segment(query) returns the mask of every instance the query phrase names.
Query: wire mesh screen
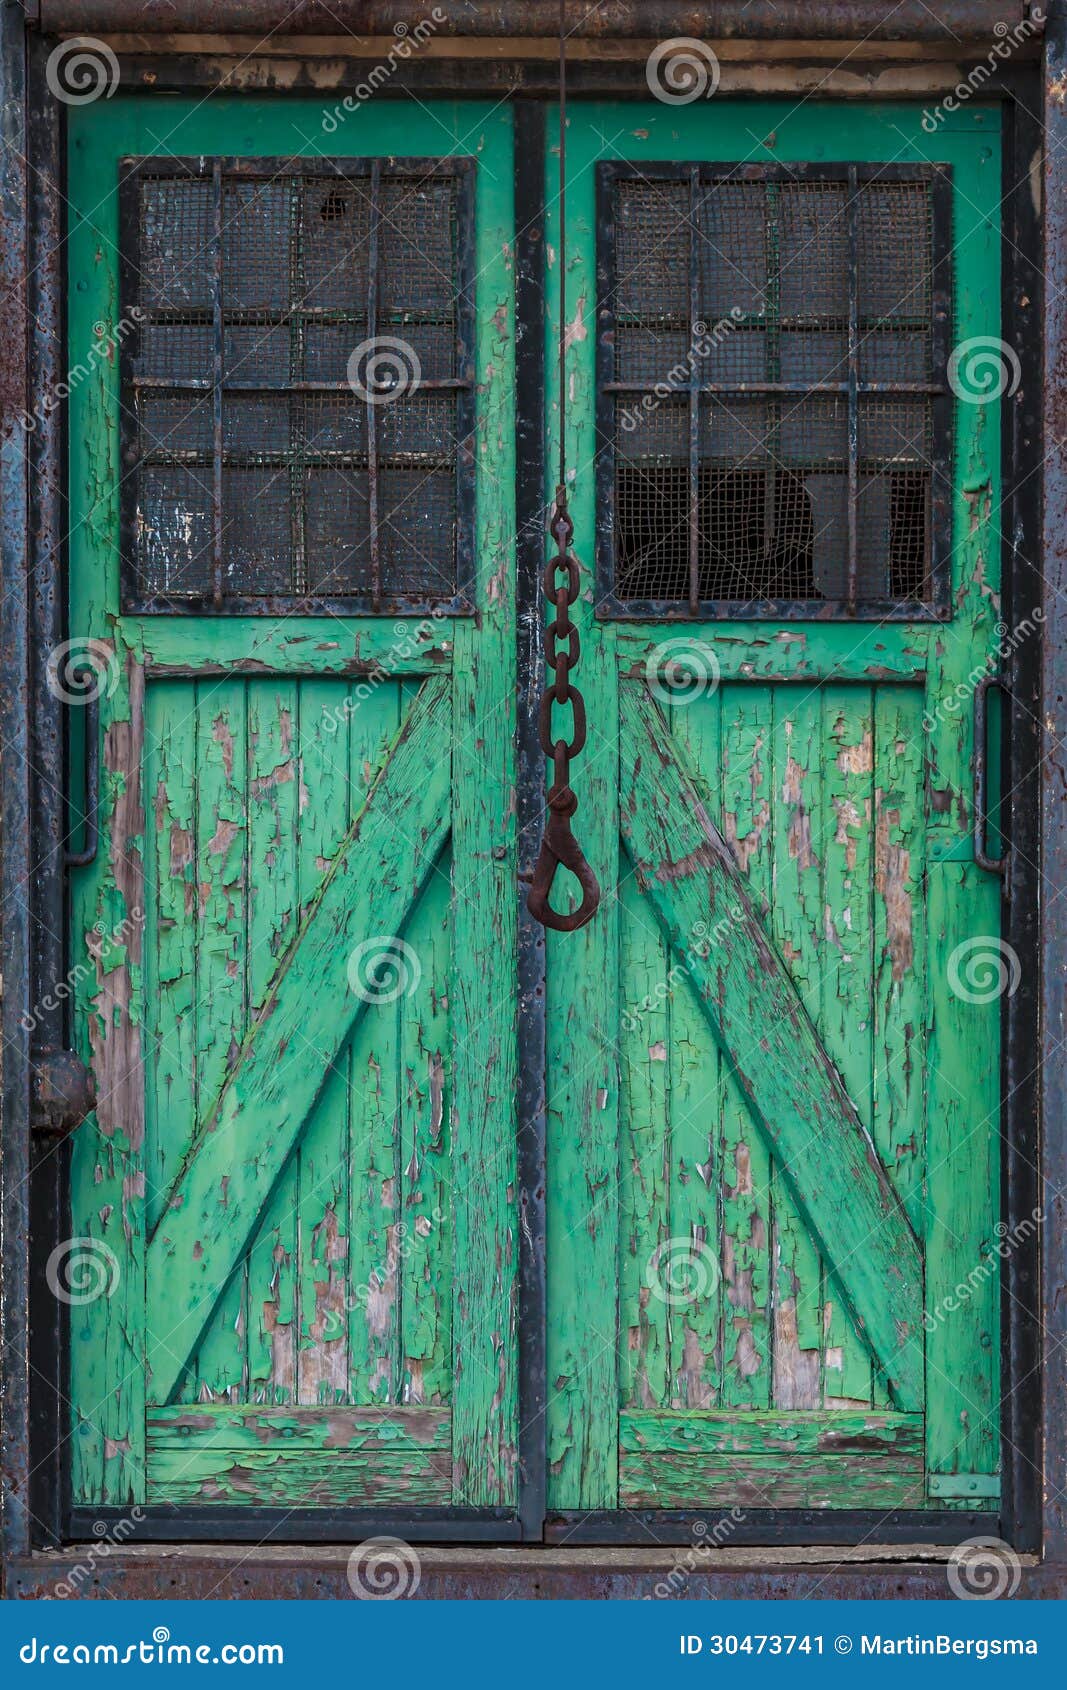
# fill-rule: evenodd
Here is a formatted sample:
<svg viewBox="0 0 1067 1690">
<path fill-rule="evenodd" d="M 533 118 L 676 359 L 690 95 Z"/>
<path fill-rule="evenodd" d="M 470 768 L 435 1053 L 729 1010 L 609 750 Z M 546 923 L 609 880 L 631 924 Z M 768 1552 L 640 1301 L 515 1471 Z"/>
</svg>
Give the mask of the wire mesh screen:
<svg viewBox="0 0 1067 1690">
<path fill-rule="evenodd" d="M 939 535 L 948 493 L 946 382 L 945 204 L 935 170 L 864 167 L 739 168 L 667 167 L 662 178 L 607 165 L 602 181 L 601 272 L 609 297 L 601 300 L 600 382 L 601 436 L 609 466 L 602 537 L 613 598 L 633 605 L 739 603 L 772 613 L 790 605 L 878 609 L 930 603 L 936 595 Z"/>
<path fill-rule="evenodd" d="M 252 610 L 317 601 L 387 612 L 464 603 L 471 471 L 473 302 L 469 266 L 472 232 L 470 161 L 215 161 L 142 161 L 129 169 L 123 211 L 124 314 L 137 322 L 124 344 L 125 505 L 123 550 L 128 597 L 147 607 L 179 605 Z"/>
</svg>

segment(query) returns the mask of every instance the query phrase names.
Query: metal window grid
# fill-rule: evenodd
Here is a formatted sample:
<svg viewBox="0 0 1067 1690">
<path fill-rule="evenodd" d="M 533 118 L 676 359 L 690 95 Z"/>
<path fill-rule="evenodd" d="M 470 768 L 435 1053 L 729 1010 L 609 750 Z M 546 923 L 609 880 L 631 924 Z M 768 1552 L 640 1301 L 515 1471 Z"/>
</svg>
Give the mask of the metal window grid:
<svg viewBox="0 0 1067 1690">
<path fill-rule="evenodd" d="M 835 165 L 629 164 L 598 165 L 598 592 L 602 616 L 639 618 L 828 616 L 927 619 L 947 616 L 951 535 L 951 400 L 947 383 L 951 330 L 951 171 L 940 165 Z"/>
<path fill-rule="evenodd" d="M 348 614 L 469 613 L 472 607 L 474 468 L 474 160 L 466 159 L 144 158 L 120 161 L 120 212 L 122 451 L 121 545 L 123 606 L 126 611 L 252 613 L 334 610 Z M 361 343 L 400 339 L 417 354 L 418 380 L 399 394 L 352 388 L 346 359 Z M 153 209 L 153 196 L 170 196 L 163 213 Z"/>
</svg>

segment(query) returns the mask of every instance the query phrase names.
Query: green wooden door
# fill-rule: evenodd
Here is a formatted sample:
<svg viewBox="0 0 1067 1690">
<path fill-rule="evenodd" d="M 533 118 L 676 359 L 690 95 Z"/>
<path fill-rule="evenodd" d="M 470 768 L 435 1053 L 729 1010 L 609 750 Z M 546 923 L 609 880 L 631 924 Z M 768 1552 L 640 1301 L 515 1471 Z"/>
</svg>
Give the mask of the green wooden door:
<svg viewBox="0 0 1067 1690">
<path fill-rule="evenodd" d="M 499 107 L 375 105 L 324 125 L 320 109 L 299 103 L 120 99 L 70 112 L 70 342 L 81 371 L 71 393 L 71 629 L 77 658 L 89 647 L 98 670 L 103 784 L 99 859 L 75 878 L 73 935 L 83 1047 L 94 1068 L 100 1104 L 73 1146 L 72 1231 L 104 1294 L 72 1297 L 73 1500 L 84 1506 L 265 1507 L 515 1515 L 517 1414 L 514 968 L 494 965 L 515 952 L 511 117 Z M 377 375 L 355 355 L 371 340 L 388 355 Z"/>
<path fill-rule="evenodd" d="M 329 1511 L 342 1535 L 385 1515 L 439 1532 L 535 1530 L 540 1514 L 692 1509 L 993 1507 L 998 1489 L 998 1004 L 974 964 L 999 950 L 1000 885 L 974 858 L 972 698 L 998 643 L 999 406 L 950 395 L 945 350 L 998 335 L 998 116 L 977 106 L 928 135 L 912 107 L 577 105 L 568 131 L 568 436 L 589 744 L 575 771 L 581 841 L 606 893 L 591 926 L 547 941 L 547 1496 L 521 1494 L 523 1441 L 518 1278 L 521 1248 L 514 1098 L 523 1031 L 517 1003 L 514 702 L 540 682 L 516 671 L 513 147 L 508 109 L 384 102 L 323 124 L 304 102 L 121 98 L 70 112 L 71 638 L 99 673 L 100 851 L 72 886 L 72 943 L 80 1037 L 100 1098 L 72 1149 L 71 1260 L 97 1267 L 92 1287 L 70 1281 L 73 1498 L 81 1507 L 179 1506 L 192 1536 L 253 1507 Z M 546 159 L 548 321 L 519 326 L 552 346 L 560 308 L 554 162 Z M 368 389 L 350 355 L 385 340 L 385 380 Z M 549 357 L 549 463 L 559 415 Z"/>
<path fill-rule="evenodd" d="M 576 782 L 583 848 L 612 897 L 582 933 L 549 939 L 549 1508 L 557 1511 L 994 1507 L 998 1489 L 998 991 L 975 989 L 970 963 L 1001 965 L 999 881 L 974 862 L 972 695 L 1006 630 L 998 621 L 998 404 L 954 399 L 946 351 L 998 335 L 998 114 L 974 108 L 926 134 L 915 109 L 734 104 L 718 99 L 679 106 L 577 107 L 568 132 L 568 439 L 577 553 L 587 567 L 580 679 L 592 728 Z"/>
</svg>

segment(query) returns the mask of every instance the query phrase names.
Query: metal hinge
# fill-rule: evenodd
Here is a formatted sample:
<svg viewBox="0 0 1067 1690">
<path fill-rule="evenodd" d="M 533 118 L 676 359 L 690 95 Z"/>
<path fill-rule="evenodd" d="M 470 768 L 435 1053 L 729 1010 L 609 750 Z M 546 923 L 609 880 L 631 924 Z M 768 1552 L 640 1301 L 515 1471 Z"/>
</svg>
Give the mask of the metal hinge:
<svg viewBox="0 0 1067 1690">
<path fill-rule="evenodd" d="M 1001 1488 L 1000 1478 L 994 1475 L 972 1474 L 945 1474 L 929 1473 L 926 1478 L 929 1497 L 950 1500 L 999 1501 Z"/>
<path fill-rule="evenodd" d="M 30 1122 L 33 1133 L 50 1138 L 65 1138 L 80 1125 L 96 1105 L 95 1087 L 90 1072 L 75 1052 L 68 1050 L 43 1051 L 33 1060 Z"/>
</svg>

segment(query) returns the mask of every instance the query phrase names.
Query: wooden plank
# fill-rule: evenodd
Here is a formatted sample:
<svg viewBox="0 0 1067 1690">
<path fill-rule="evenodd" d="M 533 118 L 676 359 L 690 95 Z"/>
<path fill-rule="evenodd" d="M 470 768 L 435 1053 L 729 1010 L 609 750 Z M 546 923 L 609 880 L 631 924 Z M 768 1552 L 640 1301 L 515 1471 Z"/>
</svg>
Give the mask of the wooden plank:
<svg viewBox="0 0 1067 1690">
<path fill-rule="evenodd" d="M 668 1208 L 669 1162 L 667 1108 L 669 1033 L 669 957 L 664 938 L 630 874 L 619 891 L 620 966 L 626 997 L 620 1024 L 620 1071 L 619 1114 L 622 1143 L 619 1182 L 620 1240 L 619 1266 L 620 1334 L 619 1386 L 622 1405 L 640 1408 L 669 1407 L 668 1362 L 668 1300 L 673 1282 Z"/>
<path fill-rule="evenodd" d="M 824 798 L 822 886 L 822 935 L 821 1000 L 814 1012 L 826 1048 L 867 1131 L 871 1126 L 873 946 L 872 904 L 873 898 L 872 808 L 874 773 L 874 723 L 872 690 L 869 686 L 827 685 L 820 693 Z M 870 1351 L 855 1331 L 835 1278 L 828 1272 L 824 1286 L 825 1352 L 823 1356 L 822 1396 L 827 1405 L 842 1409 L 871 1404 L 874 1388 Z"/>
<path fill-rule="evenodd" d="M 516 328 L 511 254 L 514 249 L 513 149 L 510 110 L 484 118 L 476 143 L 480 156 L 475 262 L 479 304 L 475 354 L 478 406 L 474 450 L 480 479 L 474 541 L 478 619 L 454 624 L 454 744 L 452 789 L 452 960 L 449 995 L 453 1073 L 451 1140 L 453 1397 L 453 1501 L 456 1506 L 514 1506 L 518 1499 L 518 1346 L 519 1228 L 515 1104 L 518 1069 L 517 929 L 515 795 L 516 646 L 514 560 L 515 509 L 514 358 Z"/>
<path fill-rule="evenodd" d="M 400 1446 L 449 1452 L 451 1439 L 449 1411 L 439 1408 L 297 1407 L 214 1404 L 191 1407 L 177 1406 L 149 1409 L 147 1439 L 150 1452 L 172 1447 L 236 1451 L 277 1447 L 344 1451 L 361 1450 L 388 1453 Z"/>
<path fill-rule="evenodd" d="M 620 1458 L 620 1506 L 627 1508 L 742 1508 L 746 1510 L 794 1508 L 865 1508 L 886 1510 L 923 1507 L 925 1500 L 924 1476 L 912 1459 L 873 1458 L 867 1453 L 851 1458 L 807 1456 L 780 1457 L 742 1456 L 631 1455 Z"/>
<path fill-rule="evenodd" d="M 193 1143 L 199 1142 L 209 1123 L 217 1095 L 247 1030 L 246 972 L 246 904 L 249 880 L 246 803 L 247 729 L 245 681 L 222 679 L 195 683 L 196 761 L 195 848 L 197 912 L 195 1053 L 196 1113 Z M 181 1391 L 186 1400 L 241 1400 L 247 1392 L 245 1314 L 245 1264 L 239 1256 L 204 1329 Z M 148 1333 L 165 1330 L 173 1300 L 173 1281 L 166 1277 L 148 1281 Z M 225 1204 L 240 1209 L 247 1164 L 235 1157 L 226 1169 Z"/>
<path fill-rule="evenodd" d="M 819 1040 L 778 955 L 768 945 L 747 888 L 701 800 L 694 780 L 646 688 L 628 683 L 621 688 L 622 760 L 622 833 L 638 875 L 675 949 L 684 952 L 694 930 L 712 928 L 734 906 L 743 913 L 705 960 L 690 962 L 691 973 L 719 1042 L 823 1252 L 844 1286 L 853 1315 L 890 1379 L 898 1406 L 916 1410 L 922 1403 L 921 1295 L 922 1275 L 918 1245 L 845 1089 Z"/>
<path fill-rule="evenodd" d="M 263 1013 L 251 1029 L 220 1092 L 204 1133 L 176 1179 L 147 1253 L 150 1286 L 181 1285 L 184 1301 L 165 1330 L 151 1334 L 149 1360 L 156 1397 L 168 1399 L 232 1270 L 248 1246 L 269 1193 L 306 1120 L 329 1068 L 365 1001 L 349 984 L 349 959 L 360 935 L 397 935 L 412 904 L 430 871 L 447 831 L 450 763 L 439 754 L 451 731 L 450 688 L 435 678 L 424 686 L 361 813 L 346 838 L 275 977 Z M 229 1196 L 236 1163 L 243 1170 L 237 1200 Z"/>
<path fill-rule="evenodd" d="M 703 676 L 716 672 L 724 685 L 735 681 L 772 683 L 781 680 L 819 685 L 828 679 L 872 684 L 885 681 L 903 681 L 922 685 L 928 660 L 929 626 L 885 623 L 863 627 L 853 622 L 779 625 L 769 622 L 693 623 L 686 621 L 684 649 L 668 641 L 668 658 L 675 677 L 686 675 L 687 652 L 692 652 L 695 672 Z M 621 675 L 634 680 L 648 680 L 650 663 L 665 644 L 660 636 L 653 637 L 643 626 L 622 623 L 617 630 Z"/>
<path fill-rule="evenodd" d="M 122 619 L 123 634 L 144 661 L 151 677 L 195 673 L 199 676 L 243 674 L 253 678 L 335 676 L 353 680 L 352 702 L 357 709 L 384 679 L 445 673 L 451 665 L 452 625 L 450 618 L 367 619 L 347 623 L 342 637 L 337 620 L 318 616 L 277 618 L 230 616 L 223 619 L 154 616 Z"/>
<path fill-rule="evenodd" d="M 196 894 L 195 821 L 197 752 L 194 687 L 189 682 L 159 682 L 146 687 L 145 803 L 152 820 L 146 865 L 145 984 L 146 1006 L 146 1220 L 150 1229 L 157 1221 L 176 1167 L 195 1132 Z"/>
<path fill-rule="evenodd" d="M 669 999 L 668 1068 L 670 1123 L 670 1234 L 689 1255 L 679 1299 L 670 1310 L 670 1406 L 701 1410 L 716 1407 L 720 1401 L 722 1288 L 720 1265 L 720 1100 L 724 1080 L 718 1048 L 689 981 L 687 970 L 674 964 Z M 717 691 L 675 705 L 671 718 L 706 783 L 715 789 L 721 773 L 721 694 Z M 665 941 L 653 913 L 642 899 L 642 915 L 666 953 Z"/>
<path fill-rule="evenodd" d="M 297 1174 L 297 1281 L 298 1285 L 297 1402 L 331 1405 L 348 1400 L 348 1329 L 346 1297 L 349 1220 L 348 1094 L 347 1049 L 341 1049 L 330 1066 L 294 1151 Z M 338 714 L 344 691 L 336 682 L 307 679 L 301 683 L 298 741 L 299 803 L 296 864 L 301 906 L 306 905 L 342 849 L 351 821 L 349 794 L 348 716 Z"/>
<path fill-rule="evenodd" d="M 619 909 L 611 890 L 618 885 L 617 669 L 611 630 L 597 637 L 583 631 L 580 682 L 590 718 L 589 740 L 576 779 L 580 793 L 579 838 L 605 893 L 596 918 L 576 934 L 547 934 L 547 1123 L 549 1167 L 547 1249 L 549 1263 L 547 1336 L 549 1503 L 554 1508 L 615 1508 L 617 1503 L 619 1177 L 619 1084 L 618 1071 Z"/>
<path fill-rule="evenodd" d="M 879 688 L 875 697 L 875 779 L 874 795 L 875 975 L 873 997 L 874 1057 L 872 1135 L 881 1158 L 915 1229 L 921 1232 L 926 1141 L 926 1058 L 924 998 L 928 971 L 926 901 L 929 871 L 925 852 L 923 698 L 911 690 Z"/>
<path fill-rule="evenodd" d="M 426 1450 L 403 1443 L 386 1450 L 317 1450 L 260 1447 L 238 1451 L 191 1448 L 186 1442 L 153 1451 L 148 1463 L 148 1501 L 175 1504 L 238 1503 L 244 1506 L 330 1507 L 446 1506 L 450 1495 L 451 1460 L 449 1450 Z"/>
<path fill-rule="evenodd" d="M 777 686 L 774 691 L 772 841 L 773 861 L 772 938 L 809 1013 L 821 1030 L 820 989 L 825 968 L 823 868 L 826 851 L 822 716 L 819 688 Z M 821 1407 L 824 1333 L 822 1265 L 818 1250 L 799 1213 L 783 1171 L 775 1165 L 771 1176 L 773 1345 L 772 1400 L 776 1408 L 800 1410 Z"/>
<path fill-rule="evenodd" d="M 771 1213 L 772 1158 L 770 1146 L 758 1131 L 735 1073 L 724 1058 L 721 1067 L 720 1140 L 723 1293 L 721 1301 L 722 1403 L 748 1409 L 770 1406 L 772 1388 Z M 770 688 L 745 686 L 726 687 L 722 701 L 720 798 L 724 837 L 755 908 L 768 909 L 773 890 L 773 695 Z M 703 942 L 713 957 L 719 945 L 705 920 Z M 728 908 L 716 913 L 728 930 L 732 920 Z"/>
<path fill-rule="evenodd" d="M 297 863 L 299 786 L 296 742 L 299 716 L 299 687 L 293 680 L 252 680 L 248 686 L 248 844 L 250 860 L 257 867 L 249 878 L 247 966 L 249 1012 L 253 1018 L 261 1012 L 278 962 L 291 943 L 299 918 Z M 297 1171 L 293 1157 L 284 1167 L 260 1221 L 246 1266 L 248 1377 L 252 1402 L 288 1405 L 296 1400 L 296 1355 Z"/>
<path fill-rule="evenodd" d="M 1000 1460 L 999 1314 L 1001 1261 L 991 1217 L 1000 1213 L 1000 1146 L 996 1126 L 1000 1059 L 999 1012 L 1004 991 L 1018 985 L 1019 959 L 1000 943 L 1001 891 L 997 879 L 973 863 L 937 862 L 928 871 L 928 915 L 931 955 L 939 960 L 931 980 L 928 1039 L 928 1150 L 926 1208 L 926 1347 L 929 1390 L 927 1413 L 927 1464 L 934 1473 L 995 1474 Z"/>
<path fill-rule="evenodd" d="M 448 1004 L 451 966 L 450 866 L 446 850 L 412 917 L 407 935 L 421 966 L 410 991 L 399 999 L 399 1234 L 396 1242 L 400 1277 L 399 1398 L 405 1404 L 439 1404 L 451 1394 L 451 1353 L 449 1127 L 452 1099 L 452 1060 Z"/>
<path fill-rule="evenodd" d="M 623 1415 L 620 1424 L 620 1500 L 629 1507 L 918 1507 L 924 1503 L 923 1421 L 920 1415 L 817 1411 L 786 1413 L 654 1415 Z"/>
<path fill-rule="evenodd" d="M 396 1402 L 399 1385 L 399 1290 L 397 1231 L 400 1221 L 399 1075 L 398 1066 L 398 1002 L 391 999 L 380 1004 L 368 1003 L 349 1048 L 349 1262 L 350 1290 L 348 1318 L 349 1396 L 355 1403 Z M 387 744 L 403 719 L 400 687 L 392 683 L 377 687 L 370 696 L 358 701 L 355 688 L 348 691 L 353 707 L 349 720 L 349 776 L 354 814 L 372 784 Z"/>
</svg>

